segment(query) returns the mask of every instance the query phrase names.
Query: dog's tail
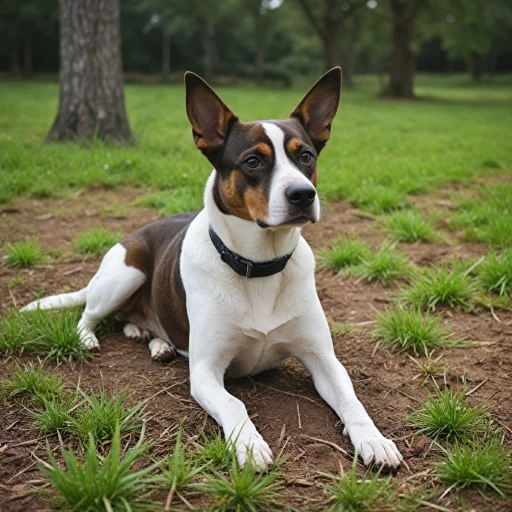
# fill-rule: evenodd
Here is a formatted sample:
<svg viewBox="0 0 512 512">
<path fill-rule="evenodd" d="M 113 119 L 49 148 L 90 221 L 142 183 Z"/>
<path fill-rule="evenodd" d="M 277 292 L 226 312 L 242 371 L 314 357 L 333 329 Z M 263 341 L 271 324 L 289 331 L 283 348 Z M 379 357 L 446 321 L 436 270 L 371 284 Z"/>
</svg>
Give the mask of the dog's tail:
<svg viewBox="0 0 512 512">
<path fill-rule="evenodd" d="M 87 291 L 87 287 L 86 287 L 78 291 L 69 293 L 55 295 L 43 298 L 32 302 L 20 310 L 23 311 L 32 311 L 38 309 L 44 309 L 65 308 L 83 305 L 86 303 Z"/>
</svg>

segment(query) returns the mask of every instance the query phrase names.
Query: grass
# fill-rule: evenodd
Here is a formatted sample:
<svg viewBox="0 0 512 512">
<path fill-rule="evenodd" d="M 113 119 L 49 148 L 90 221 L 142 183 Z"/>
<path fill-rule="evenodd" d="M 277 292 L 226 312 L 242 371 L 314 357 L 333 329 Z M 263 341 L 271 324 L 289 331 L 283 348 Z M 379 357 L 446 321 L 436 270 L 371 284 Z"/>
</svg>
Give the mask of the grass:
<svg viewBox="0 0 512 512">
<path fill-rule="evenodd" d="M 490 252 L 477 268 L 478 278 L 478 283 L 485 291 L 504 297 L 512 295 L 512 248 L 508 248 L 498 256 L 496 252 Z"/>
<path fill-rule="evenodd" d="M 200 210 L 203 205 L 203 196 L 202 189 L 198 188 L 193 190 L 188 189 L 182 190 L 171 190 L 167 192 L 157 192 L 136 200 L 135 205 L 143 207 L 157 209 L 161 216 L 167 216 L 186 211 L 193 211 Z"/>
<path fill-rule="evenodd" d="M 39 310 L 22 313 L 16 309 L 9 310 L 4 317 L 0 319 L 0 352 L 9 353 L 16 352 L 20 353 L 26 352 L 52 358 L 59 362 L 73 360 L 82 361 L 91 357 L 90 351 L 81 343 L 78 332 L 77 327 L 81 312 L 76 307 L 57 311 Z"/>
<path fill-rule="evenodd" d="M 231 467 L 227 475 L 219 472 L 206 476 L 207 482 L 204 487 L 204 491 L 218 497 L 214 509 L 221 512 L 255 512 L 266 509 L 273 510 L 280 509 L 279 504 L 282 500 L 282 493 L 283 485 L 279 478 L 280 473 L 276 465 L 267 471 L 259 472 L 254 464 L 249 461 L 241 469 L 236 462 L 236 458 L 233 454 Z"/>
<path fill-rule="evenodd" d="M 29 237 L 22 240 L 5 246 L 6 255 L 5 260 L 6 265 L 11 268 L 32 268 L 45 262 L 47 258 L 45 254 L 41 248 L 37 239 L 33 237 Z"/>
<path fill-rule="evenodd" d="M 157 465 L 151 465 L 135 470 L 151 446 L 150 444 L 143 444 L 144 434 L 143 430 L 136 445 L 121 453 L 121 429 L 118 424 L 114 429 L 110 451 L 104 456 L 99 454 L 94 438 L 90 434 L 84 460 L 79 460 L 73 452 L 61 449 L 63 464 L 58 462 L 48 446 L 47 451 L 49 463 L 39 463 L 39 469 L 52 485 L 54 490 L 51 494 L 47 491 L 47 495 L 62 509 L 78 512 L 98 512 L 156 510 L 157 504 L 149 501 L 148 496 L 152 489 L 154 479 L 151 475 Z"/>
<path fill-rule="evenodd" d="M 423 218 L 421 214 L 411 209 L 407 209 L 395 213 L 387 218 L 385 222 L 386 227 L 390 230 L 392 238 L 396 241 L 401 242 L 430 242 L 434 240 L 436 235 L 435 230 L 431 223 Z"/>
<path fill-rule="evenodd" d="M 172 499 L 175 493 L 196 487 L 199 487 L 197 483 L 193 484 L 193 479 L 203 470 L 203 466 L 195 464 L 197 462 L 186 456 L 185 449 L 182 443 L 182 423 L 180 423 L 179 429 L 176 438 L 173 454 L 166 458 L 162 472 L 161 479 L 165 486 L 169 491 L 166 502 L 166 511 L 171 505 Z"/>
<path fill-rule="evenodd" d="M 48 398 L 42 398 L 40 401 L 40 408 L 33 410 L 28 409 L 28 414 L 33 418 L 35 427 L 39 429 L 40 435 L 45 435 L 69 432 L 72 415 L 80 403 L 80 398 L 74 393 L 66 395 L 60 395 Z"/>
<path fill-rule="evenodd" d="M 81 254 L 96 256 L 102 256 L 114 245 L 122 239 L 123 235 L 119 232 L 113 232 L 100 227 L 80 234 L 77 239 L 74 246 L 75 251 Z"/>
<path fill-rule="evenodd" d="M 327 475 L 331 480 L 330 484 L 323 487 L 333 498 L 333 503 L 329 509 L 329 512 L 364 512 L 380 508 L 390 504 L 394 494 L 391 490 L 391 483 L 390 478 L 381 478 L 379 473 L 367 474 L 361 479 L 356 473 L 357 458 L 355 458 L 354 463 L 350 471 L 340 476 L 331 475 Z"/>
<path fill-rule="evenodd" d="M 458 391 L 453 391 L 447 388 L 442 390 L 438 389 L 435 395 L 429 395 L 428 399 L 421 404 L 421 408 L 412 412 L 409 416 L 409 420 L 412 426 L 417 429 L 419 433 L 424 434 L 434 439 L 443 438 L 451 440 L 465 440 L 470 439 L 489 430 L 489 415 L 484 405 L 473 407 L 469 405 L 464 388 Z"/>
<path fill-rule="evenodd" d="M 139 411 L 145 403 L 141 402 L 130 408 L 127 407 L 127 388 L 108 396 L 103 386 L 99 392 L 92 391 L 89 395 L 80 390 L 83 400 L 82 405 L 78 407 L 69 421 L 69 432 L 77 437 L 82 446 L 86 446 L 91 437 L 97 445 L 112 439 L 118 426 L 121 436 L 140 430 L 140 422 Z"/>
<path fill-rule="evenodd" d="M 409 276 L 412 271 L 412 266 L 404 254 L 396 249 L 394 245 L 384 242 L 378 252 L 371 254 L 368 258 L 363 258 L 359 264 L 353 267 L 348 268 L 347 273 L 357 279 L 377 283 L 385 286 L 399 279 L 403 279 Z"/>
<path fill-rule="evenodd" d="M 467 199 L 461 202 L 459 209 L 452 218 L 451 226 L 455 229 L 460 229 L 464 230 L 467 238 L 472 241 L 487 243 L 504 247 L 512 245 L 512 231 L 510 227 L 512 223 L 512 182 L 489 186 L 484 186 L 476 198 Z"/>
<path fill-rule="evenodd" d="M 192 454 L 198 465 L 204 466 L 207 471 L 228 471 L 231 465 L 233 454 L 229 444 L 223 437 L 221 429 L 217 427 L 211 431 L 209 435 L 202 431 L 200 432 L 201 438 L 201 443 L 196 445 L 198 450 Z"/>
<path fill-rule="evenodd" d="M 319 161 L 319 192 L 328 199 L 345 198 L 373 211 L 385 211 L 403 205 L 405 195 L 455 182 L 467 182 L 481 176 L 502 173 L 512 166 L 512 119 L 510 78 L 506 77 L 491 86 L 472 84 L 461 77 L 432 78 L 418 75 L 416 79 L 416 93 L 429 99 L 421 102 L 385 102 L 376 97 L 381 86 L 377 77 L 359 78 L 356 90 L 344 89 L 340 112 L 333 125 L 332 136 Z M 58 84 L 46 82 L 13 82 L 0 83 L 0 201 L 7 202 L 20 197 L 45 197 L 69 195 L 91 187 L 115 188 L 121 186 L 151 187 L 155 194 L 170 195 L 170 211 L 200 207 L 202 190 L 212 167 L 194 146 L 185 110 L 183 85 L 126 85 L 125 90 L 128 116 L 139 143 L 130 147 L 111 147 L 97 140 L 91 144 L 41 144 L 54 118 L 58 100 Z M 293 89 L 249 89 L 241 87 L 218 87 L 218 93 L 243 120 L 285 118 L 307 89 L 309 83 Z M 166 200 L 160 203 L 159 209 L 166 209 Z"/>
<path fill-rule="evenodd" d="M 445 327 L 441 325 L 441 317 L 424 314 L 418 309 L 408 309 L 399 307 L 395 309 L 386 309 L 384 313 L 377 313 L 376 322 L 372 335 L 375 339 L 382 342 L 391 350 L 399 352 L 411 351 L 416 355 L 427 355 L 433 349 L 453 346 L 453 342 L 449 340 Z"/>
<path fill-rule="evenodd" d="M 322 267 L 326 267 L 335 272 L 360 264 L 363 259 L 368 259 L 371 255 L 371 250 L 369 245 L 360 240 L 351 238 L 346 236 L 342 236 L 334 242 L 330 250 L 321 251 L 319 265 Z"/>
<path fill-rule="evenodd" d="M 493 437 L 483 442 L 475 442 L 455 443 L 452 450 L 441 448 L 445 455 L 445 460 L 434 464 L 437 468 L 437 479 L 451 488 L 467 489 L 465 488 L 473 488 L 480 491 L 494 491 L 503 497 L 512 491 L 512 466 L 511 451 L 500 444 L 498 437 Z"/>
<path fill-rule="evenodd" d="M 25 398 L 31 401 L 51 400 L 63 393 L 64 387 L 64 380 L 59 376 L 52 373 L 46 372 L 42 363 L 36 365 L 31 362 L 23 367 L 18 363 L 14 364 L 9 370 L 9 375 L 0 382 L 0 389 L 10 398 Z"/>
<path fill-rule="evenodd" d="M 428 270 L 416 275 L 411 286 L 403 291 L 399 296 L 399 300 L 403 303 L 426 310 L 434 310 L 439 307 L 449 307 L 466 309 L 470 307 L 473 300 L 476 289 L 474 281 L 469 275 L 468 270 L 464 271 L 459 268 L 450 269 L 445 265 Z"/>
</svg>

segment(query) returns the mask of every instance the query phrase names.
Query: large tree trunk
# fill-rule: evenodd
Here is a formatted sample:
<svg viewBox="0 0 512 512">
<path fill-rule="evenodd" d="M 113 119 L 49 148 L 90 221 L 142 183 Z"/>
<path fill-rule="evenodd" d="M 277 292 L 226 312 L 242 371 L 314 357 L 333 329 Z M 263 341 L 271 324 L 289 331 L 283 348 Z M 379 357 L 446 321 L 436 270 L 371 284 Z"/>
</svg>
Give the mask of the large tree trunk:
<svg viewBox="0 0 512 512">
<path fill-rule="evenodd" d="M 25 29 L 24 36 L 24 63 L 23 72 L 25 77 L 30 77 L 32 74 L 32 40 L 31 33 L 29 29 Z"/>
<path fill-rule="evenodd" d="M 413 82 L 414 76 L 416 55 L 413 46 L 413 42 L 415 23 L 420 3 L 421 0 L 390 0 L 393 19 L 392 42 L 393 43 L 390 61 L 390 75 L 386 91 L 386 95 L 394 98 L 402 98 L 407 99 L 414 98 L 414 93 Z"/>
<path fill-rule="evenodd" d="M 203 55 L 204 77 L 207 82 L 213 81 L 214 77 L 214 64 L 216 52 L 215 43 L 215 21 L 209 17 L 205 19 L 206 28 L 205 26 L 205 32 L 203 36 Z"/>
<path fill-rule="evenodd" d="M 171 36 L 168 30 L 164 28 L 162 36 L 162 70 L 163 78 L 166 82 L 169 79 L 171 63 L 171 50 L 170 46 L 171 42 Z"/>
<path fill-rule="evenodd" d="M 323 40 L 325 67 L 326 72 L 327 71 L 339 65 L 342 69 L 343 83 L 344 88 L 353 88 L 353 80 L 352 65 L 350 55 L 344 52 L 341 46 L 340 37 L 337 32 L 330 37 L 324 37 Z"/>
<path fill-rule="evenodd" d="M 60 42 L 60 97 L 58 114 L 47 137 L 47 141 L 56 141 L 80 139 L 91 140 L 96 137 L 121 143 L 129 143 L 134 139 L 126 114 L 124 100 L 120 34 L 119 0 L 59 0 Z"/>
<path fill-rule="evenodd" d="M 484 59 L 483 55 L 475 53 L 476 52 L 471 52 L 470 57 L 470 71 L 472 79 L 477 81 L 482 79 L 484 64 Z"/>
</svg>

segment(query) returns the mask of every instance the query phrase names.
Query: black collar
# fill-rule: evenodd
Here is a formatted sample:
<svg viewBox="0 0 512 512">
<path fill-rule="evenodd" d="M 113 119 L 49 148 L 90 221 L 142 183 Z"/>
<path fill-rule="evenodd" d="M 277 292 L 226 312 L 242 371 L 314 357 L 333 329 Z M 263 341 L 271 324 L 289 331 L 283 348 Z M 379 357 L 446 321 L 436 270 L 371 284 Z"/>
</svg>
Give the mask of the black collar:
<svg viewBox="0 0 512 512">
<path fill-rule="evenodd" d="M 219 253 L 222 261 L 228 265 L 237 273 L 248 278 L 263 277 L 274 275 L 282 271 L 291 257 L 293 252 L 280 258 L 260 263 L 255 262 L 248 260 L 228 249 L 211 226 L 209 232 L 213 244 Z"/>
</svg>

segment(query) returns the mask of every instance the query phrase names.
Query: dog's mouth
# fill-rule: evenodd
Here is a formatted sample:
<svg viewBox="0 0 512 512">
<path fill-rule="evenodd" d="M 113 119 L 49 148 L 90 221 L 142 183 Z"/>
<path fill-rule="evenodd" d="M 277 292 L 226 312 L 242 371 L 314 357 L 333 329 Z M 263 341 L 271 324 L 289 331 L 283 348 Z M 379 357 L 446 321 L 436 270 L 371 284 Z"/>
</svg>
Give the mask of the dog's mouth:
<svg viewBox="0 0 512 512">
<path fill-rule="evenodd" d="M 270 225 L 263 221 L 259 220 L 257 222 L 258 226 L 263 229 L 267 229 L 268 228 L 272 229 L 288 227 L 299 227 L 307 225 L 309 223 L 314 223 L 317 221 L 313 217 L 306 215 L 300 215 L 290 218 L 283 222 L 278 224 L 274 224 Z"/>
</svg>

